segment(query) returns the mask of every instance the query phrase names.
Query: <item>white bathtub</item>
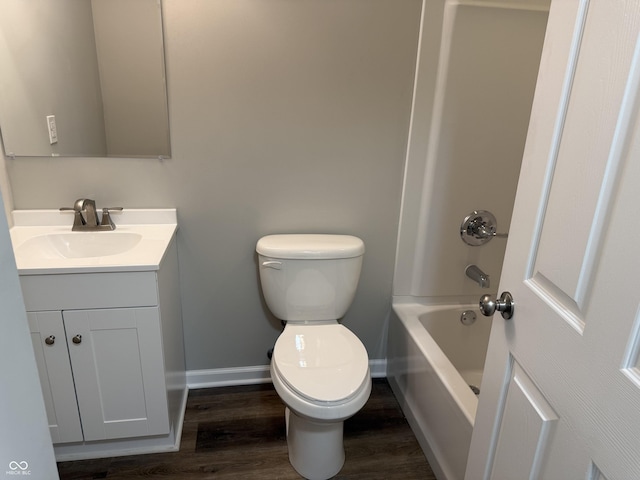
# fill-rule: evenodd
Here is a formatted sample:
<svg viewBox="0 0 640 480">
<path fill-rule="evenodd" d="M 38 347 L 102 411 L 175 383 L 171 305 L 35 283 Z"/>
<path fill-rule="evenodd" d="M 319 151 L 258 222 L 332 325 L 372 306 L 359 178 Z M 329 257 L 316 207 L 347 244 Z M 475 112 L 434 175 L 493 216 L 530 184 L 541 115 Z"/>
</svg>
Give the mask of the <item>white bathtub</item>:
<svg viewBox="0 0 640 480">
<path fill-rule="evenodd" d="M 442 305 L 432 306 L 416 303 L 394 303 L 389 328 L 388 357 L 388 380 L 427 458 L 439 480 L 463 480 L 478 400 L 469 385 L 480 386 L 485 357 L 490 333 L 491 319 L 480 314 L 477 305 Z M 463 325 L 460 320 L 462 313 L 469 310 L 476 314 L 476 321 L 471 325 Z"/>
</svg>

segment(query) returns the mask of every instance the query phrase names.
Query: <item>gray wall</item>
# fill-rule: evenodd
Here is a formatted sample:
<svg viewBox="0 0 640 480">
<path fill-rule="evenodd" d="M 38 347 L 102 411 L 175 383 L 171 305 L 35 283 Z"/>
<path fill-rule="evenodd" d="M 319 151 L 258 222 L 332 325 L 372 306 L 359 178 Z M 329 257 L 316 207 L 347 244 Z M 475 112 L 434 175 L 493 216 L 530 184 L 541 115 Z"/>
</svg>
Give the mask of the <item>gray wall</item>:
<svg viewBox="0 0 640 480">
<path fill-rule="evenodd" d="M 6 161 L 16 209 L 69 207 L 76 198 L 88 196 L 105 206 L 144 207 L 176 206 L 179 218 L 179 249 L 187 363 L 189 370 L 268 364 L 266 352 L 280 332 L 280 323 L 270 316 L 261 300 L 254 249 L 257 238 L 268 233 L 301 232 L 351 233 L 362 237 L 367 247 L 358 294 L 344 321 L 364 342 L 372 359 L 385 357 L 384 326 L 389 313 L 405 148 L 407 138 L 420 15 L 421 0 L 165 0 L 165 16 L 172 159 L 21 158 Z"/>
</svg>

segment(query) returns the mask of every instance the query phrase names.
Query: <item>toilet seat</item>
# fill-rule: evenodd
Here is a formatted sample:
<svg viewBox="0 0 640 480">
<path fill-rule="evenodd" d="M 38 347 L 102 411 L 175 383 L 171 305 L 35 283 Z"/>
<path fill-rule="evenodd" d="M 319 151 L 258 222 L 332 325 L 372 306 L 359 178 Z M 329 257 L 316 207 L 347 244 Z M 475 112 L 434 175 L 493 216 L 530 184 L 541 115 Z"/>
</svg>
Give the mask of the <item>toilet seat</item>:
<svg viewBox="0 0 640 480">
<path fill-rule="evenodd" d="M 369 377 L 368 356 L 364 346 L 355 334 L 341 324 L 335 323 L 322 325 L 296 325 L 288 324 L 276 342 L 272 362 L 272 366 L 281 381 L 291 390 L 308 402 L 324 405 L 341 404 L 349 401 L 362 393 L 362 389 L 367 387 Z"/>
</svg>

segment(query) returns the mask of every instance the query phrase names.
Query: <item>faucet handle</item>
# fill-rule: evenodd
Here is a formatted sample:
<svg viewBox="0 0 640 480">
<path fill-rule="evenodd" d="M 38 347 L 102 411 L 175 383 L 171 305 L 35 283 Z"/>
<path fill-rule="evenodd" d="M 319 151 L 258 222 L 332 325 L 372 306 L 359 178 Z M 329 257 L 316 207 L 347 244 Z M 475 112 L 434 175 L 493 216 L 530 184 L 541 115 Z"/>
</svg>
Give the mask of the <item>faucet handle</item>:
<svg viewBox="0 0 640 480">
<path fill-rule="evenodd" d="M 112 211 L 116 211 L 120 212 L 123 211 L 123 207 L 106 207 L 102 209 L 102 216 L 100 224 L 102 226 L 109 226 L 111 230 L 115 230 L 116 227 L 111 217 L 110 212 Z"/>
</svg>

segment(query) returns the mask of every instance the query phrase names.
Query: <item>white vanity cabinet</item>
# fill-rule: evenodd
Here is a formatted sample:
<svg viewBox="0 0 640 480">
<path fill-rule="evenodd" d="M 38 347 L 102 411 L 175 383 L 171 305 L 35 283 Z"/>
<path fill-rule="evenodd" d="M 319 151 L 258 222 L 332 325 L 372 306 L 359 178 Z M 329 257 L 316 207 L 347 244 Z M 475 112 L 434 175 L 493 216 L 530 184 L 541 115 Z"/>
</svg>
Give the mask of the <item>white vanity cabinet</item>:
<svg viewBox="0 0 640 480">
<path fill-rule="evenodd" d="M 157 270 L 24 275 L 20 277 L 52 438 L 58 460 L 86 458 L 120 454 L 175 450 L 178 446 L 187 392 L 186 383 L 176 247 L 173 240 Z"/>
</svg>

